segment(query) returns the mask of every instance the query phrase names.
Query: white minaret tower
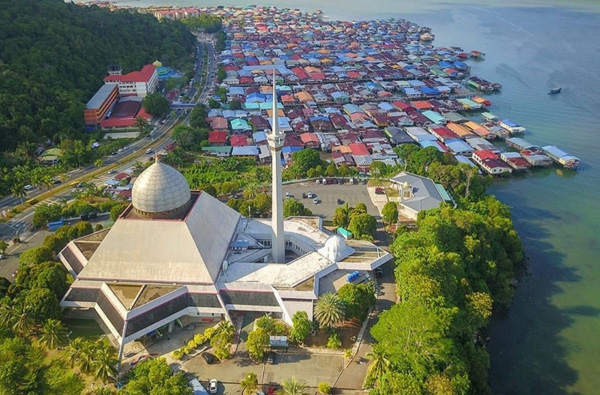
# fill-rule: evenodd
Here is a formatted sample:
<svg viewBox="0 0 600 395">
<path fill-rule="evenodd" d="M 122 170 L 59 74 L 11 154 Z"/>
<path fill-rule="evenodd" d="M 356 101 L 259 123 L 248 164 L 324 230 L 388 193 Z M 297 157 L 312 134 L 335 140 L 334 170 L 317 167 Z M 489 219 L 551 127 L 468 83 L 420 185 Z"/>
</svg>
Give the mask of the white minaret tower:
<svg viewBox="0 0 600 395">
<path fill-rule="evenodd" d="M 272 226 L 273 230 L 272 243 L 272 257 L 274 262 L 279 263 L 285 263 L 285 245 L 283 219 L 283 201 L 282 182 L 281 159 L 281 150 L 283 146 L 284 138 L 284 134 L 280 132 L 279 128 L 276 86 L 275 69 L 273 69 L 273 108 L 272 131 L 268 136 L 268 142 L 270 149 L 272 160 Z"/>
</svg>

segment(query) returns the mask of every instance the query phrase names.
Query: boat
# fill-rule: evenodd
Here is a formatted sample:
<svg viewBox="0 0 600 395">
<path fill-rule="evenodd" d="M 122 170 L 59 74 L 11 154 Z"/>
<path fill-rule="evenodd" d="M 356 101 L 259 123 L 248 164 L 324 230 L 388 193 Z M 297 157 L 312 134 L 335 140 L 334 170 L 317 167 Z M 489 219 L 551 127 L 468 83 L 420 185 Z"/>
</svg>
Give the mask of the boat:
<svg viewBox="0 0 600 395">
<path fill-rule="evenodd" d="M 547 94 L 550 95 L 561 93 L 562 89 L 562 87 L 557 87 L 559 88 L 555 88 L 551 89 L 549 93 Z"/>
</svg>

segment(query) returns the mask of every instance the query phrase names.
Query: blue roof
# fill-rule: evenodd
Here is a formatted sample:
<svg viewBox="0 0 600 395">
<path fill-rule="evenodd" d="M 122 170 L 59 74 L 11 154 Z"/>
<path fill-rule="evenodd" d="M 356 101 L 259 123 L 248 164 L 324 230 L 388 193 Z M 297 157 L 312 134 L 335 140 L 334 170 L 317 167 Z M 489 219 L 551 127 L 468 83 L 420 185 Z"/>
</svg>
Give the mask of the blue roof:
<svg viewBox="0 0 600 395">
<path fill-rule="evenodd" d="M 440 94 L 439 90 L 438 90 L 434 88 L 424 86 L 420 88 L 421 92 L 425 93 L 426 94 L 435 95 Z"/>
<path fill-rule="evenodd" d="M 302 147 L 290 146 L 284 146 L 282 149 L 282 153 L 292 153 L 301 151 L 303 149 Z"/>
<path fill-rule="evenodd" d="M 509 119 L 505 119 L 501 122 L 510 127 L 516 127 L 520 125 L 516 123 Z"/>
</svg>

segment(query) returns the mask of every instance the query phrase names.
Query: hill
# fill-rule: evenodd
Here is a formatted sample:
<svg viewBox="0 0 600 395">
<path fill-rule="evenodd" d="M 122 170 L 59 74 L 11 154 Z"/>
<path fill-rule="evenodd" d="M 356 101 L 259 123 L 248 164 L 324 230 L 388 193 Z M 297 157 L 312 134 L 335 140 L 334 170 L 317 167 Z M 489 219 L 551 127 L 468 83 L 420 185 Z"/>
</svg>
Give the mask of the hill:
<svg viewBox="0 0 600 395">
<path fill-rule="evenodd" d="M 0 100 L 0 152 L 14 151 L 19 146 L 26 152 L 36 148 L 36 144 L 51 139 L 57 142 L 66 138 L 75 139 L 80 136 L 83 125 L 83 109 L 86 102 L 101 85 L 109 64 L 120 63 L 124 73 L 134 70 L 158 58 L 164 63 L 186 71 L 192 68 L 195 38 L 186 26 L 180 23 L 167 21 L 159 22 L 153 16 L 125 10 L 113 11 L 97 7 L 80 6 L 60 0 L 0 0 Z"/>
</svg>

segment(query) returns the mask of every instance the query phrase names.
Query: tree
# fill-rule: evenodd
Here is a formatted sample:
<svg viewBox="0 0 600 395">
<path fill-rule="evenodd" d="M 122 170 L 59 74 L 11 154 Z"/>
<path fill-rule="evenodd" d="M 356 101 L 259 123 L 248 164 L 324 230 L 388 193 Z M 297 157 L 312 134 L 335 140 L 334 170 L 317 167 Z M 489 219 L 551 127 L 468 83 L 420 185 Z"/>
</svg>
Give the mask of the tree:
<svg viewBox="0 0 600 395">
<path fill-rule="evenodd" d="M 116 221 L 118 218 L 124 211 L 129 205 L 128 203 L 114 205 L 110 211 L 110 217 L 111 221 Z"/>
<path fill-rule="evenodd" d="M 290 332 L 290 340 L 294 341 L 298 343 L 303 343 L 310 332 L 311 328 L 311 322 L 308 317 L 307 312 L 300 310 L 295 313 L 292 317 L 293 326 Z"/>
<path fill-rule="evenodd" d="M 339 290 L 337 294 L 344 306 L 345 316 L 346 319 L 357 319 L 361 321 L 366 319 L 369 308 L 373 306 L 376 302 L 375 289 L 375 284 L 371 281 L 359 284 L 348 283 L 342 286 Z"/>
<path fill-rule="evenodd" d="M 52 318 L 57 319 L 61 317 L 61 310 L 57 296 L 50 290 L 46 288 L 34 288 L 28 292 L 24 302 L 34 319 L 39 322 Z"/>
<path fill-rule="evenodd" d="M 313 215 L 312 211 L 308 209 L 300 202 L 293 198 L 286 198 L 284 202 L 283 209 L 283 217 L 300 216 L 309 216 Z"/>
<path fill-rule="evenodd" d="M 9 245 L 4 240 L 0 240 L 0 254 L 3 255 L 5 254 L 7 249 Z"/>
<path fill-rule="evenodd" d="M 241 103 L 239 100 L 235 100 L 235 99 L 230 101 L 230 109 L 233 110 L 241 110 L 242 106 L 241 107 Z"/>
<path fill-rule="evenodd" d="M 334 177 L 338 175 L 338 170 L 335 164 L 332 163 L 328 165 L 325 170 L 325 175 L 328 177 Z"/>
<path fill-rule="evenodd" d="M 366 213 L 360 213 L 362 214 L 352 215 L 348 228 L 353 233 L 356 238 L 365 239 L 371 239 L 376 230 L 377 226 L 376 219 L 372 216 Z"/>
<path fill-rule="evenodd" d="M 293 375 L 290 379 L 284 379 L 281 384 L 282 386 L 282 395 L 307 395 L 305 382 L 299 380 Z"/>
<path fill-rule="evenodd" d="M 41 335 L 39 339 L 40 344 L 41 344 L 48 349 L 54 349 L 60 345 L 64 341 L 66 337 L 66 330 L 62 323 L 58 320 L 54 319 L 47 319 L 44 323 L 41 329 Z"/>
<path fill-rule="evenodd" d="M 344 319 L 344 305 L 340 298 L 336 294 L 330 293 L 325 293 L 318 298 L 315 309 L 315 317 L 322 327 L 330 328 L 335 326 L 336 324 Z"/>
<path fill-rule="evenodd" d="M 53 261 L 48 261 L 41 264 L 33 268 L 32 268 L 28 284 L 22 284 L 25 286 L 32 288 L 46 288 L 52 291 L 59 299 L 63 297 L 67 290 L 69 285 L 67 281 L 67 273 L 61 264 Z M 21 282 L 21 278 L 19 275 L 17 278 L 19 282 Z"/>
<path fill-rule="evenodd" d="M 257 376 L 255 373 L 251 372 L 246 374 L 240 384 L 243 390 L 242 394 L 251 393 L 257 390 L 258 386 L 258 381 Z"/>
<path fill-rule="evenodd" d="M 44 246 L 40 246 L 29 249 L 22 253 L 19 258 L 19 268 L 21 269 L 29 266 L 33 266 L 43 262 L 52 260 L 53 256 L 52 252 L 49 248 Z"/>
<path fill-rule="evenodd" d="M 376 345 L 371 352 L 367 353 L 366 357 L 371 360 L 371 364 L 369 365 L 365 379 L 365 387 L 369 388 L 375 386 L 380 379 L 390 370 L 391 364 L 387 357 L 386 352 L 380 346 Z"/>
<path fill-rule="evenodd" d="M 181 372 L 171 375 L 171 369 L 164 358 L 156 358 L 139 363 L 132 371 L 130 381 L 122 388 L 121 392 L 126 395 L 166 394 L 191 395 L 193 394 L 192 388 L 188 384 L 186 377 Z"/>
<path fill-rule="evenodd" d="M 46 236 L 44 240 L 43 245 L 49 249 L 50 249 L 53 254 L 57 254 L 65 247 L 68 242 L 69 241 L 65 238 L 59 237 L 55 234 L 53 234 Z"/>
<path fill-rule="evenodd" d="M 147 95 L 143 100 L 142 105 L 145 111 L 149 114 L 155 116 L 160 117 L 164 116 L 168 114 L 170 110 L 170 105 L 166 98 L 159 92 L 155 92 Z"/>
<path fill-rule="evenodd" d="M 43 381 L 42 376 L 44 355 L 42 351 L 33 347 L 30 343 L 23 339 L 19 338 L 5 338 L 0 341 L 0 391 L 4 394 L 12 394 L 10 395 L 42 393 Z"/>
<path fill-rule="evenodd" d="M 253 359 L 258 360 L 262 359 L 264 355 L 270 344 L 270 340 L 268 332 L 262 328 L 258 327 L 248 334 L 248 338 L 246 344 L 250 355 Z"/>
<path fill-rule="evenodd" d="M 117 363 L 116 354 L 114 348 L 103 341 L 99 341 L 95 344 L 96 349 L 93 356 L 92 366 L 91 367 L 94 372 L 95 379 L 101 379 L 104 384 L 114 375 Z"/>
<path fill-rule="evenodd" d="M 315 168 L 323 163 L 320 157 L 319 152 L 313 149 L 307 148 L 300 151 L 296 152 L 292 154 L 292 160 L 293 166 L 297 167 L 301 175 L 302 176 L 306 175 L 307 170 L 311 168 Z"/>
<path fill-rule="evenodd" d="M 397 222 L 398 220 L 398 212 L 397 203 L 395 202 L 390 201 L 385 204 L 382 210 L 382 217 L 384 221 L 391 225 Z"/>
<path fill-rule="evenodd" d="M 135 120 L 134 126 L 135 126 L 140 134 L 140 135 L 143 134 L 147 125 L 148 124 L 146 119 L 142 117 L 137 117 Z"/>
<path fill-rule="evenodd" d="M 95 166 L 99 168 L 103 166 L 104 165 L 104 161 L 102 159 L 98 159 L 94 161 L 94 166 Z"/>
<path fill-rule="evenodd" d="M 14 314 L 11 320 L 6 322 L 12 322 L 12 330 L 16 333 L 20 335 L 21 337 L 25 337 L 29 335 L 34 322 L 31 312 L 29 307 L 23 304 L 18 304 L 13 310 L 6 313 Z"/>
<path fill-rule="evenodd" d="M 348 203 L 346 203 L 341 207 L 337 207 L 334 213 L 333 220 L 333 225 L 336 227 L 340 227 L 347 228 L 349 224 L 350 220 L 350 210 L 348 206 Z"/>
</svg>

